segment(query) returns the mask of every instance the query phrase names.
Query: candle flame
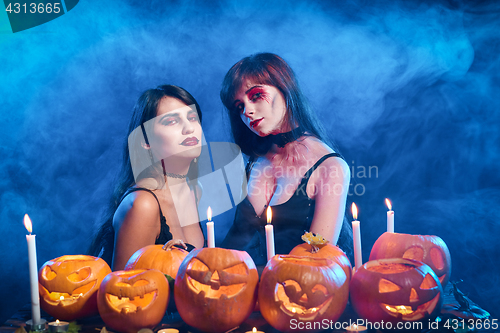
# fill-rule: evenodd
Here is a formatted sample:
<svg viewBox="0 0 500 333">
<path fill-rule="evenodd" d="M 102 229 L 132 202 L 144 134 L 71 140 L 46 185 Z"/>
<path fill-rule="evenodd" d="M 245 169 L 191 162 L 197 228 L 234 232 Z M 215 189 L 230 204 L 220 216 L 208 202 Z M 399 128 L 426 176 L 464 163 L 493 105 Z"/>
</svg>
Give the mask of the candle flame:
<svg viewBox="0 0 500 333">
<path fill-rule="evenodd" d="M 63 301 L 65 299 L 64 296 L 60 296 L 60 300 Z"/>
<path fill-rule="evenodd" d="M 56 320 L 56 324 L 59 325 L 60 322 L 57 318 Z"/>
<path fill-rule="evenodd" d="M 210 206 L 209 206 L 207 210 L 207 215 L 209 223 L 210 222 L 212 217 L 212 210 Z"/>
<path fill-rule="evenodd" d="M 266 211 L 267 217 L 267 222 L 268 224 L 271 223 L 272 219 L 272 211 L 270 206 L 268 206 Z"/>
<path fill-rule="evenodd" d="M 29 214 L 25 214 L 24 219 L 24 225 L 26 229 L 27 229 L 30 234 L 32 233 L 32 224 L 31 220 L 28 215 Z"/>
<path fill-rule="evenodd" d="M 351 208 L 352 213 L 354 220 L 357 220 L 358 215 L 358 211 L 357 207 L 353 201 Z"/>
<path fill-rule="evenodd" d="M 387 197 L 385 200 L 385 202 L 389 210 L 392 210 L 392 206 L 390 201 Z"/>
<path fill-rule="evenodd" d="M 255 326 L 252 330 L 252 332 L 257 332 L 257 330 Z"/>
</svg>

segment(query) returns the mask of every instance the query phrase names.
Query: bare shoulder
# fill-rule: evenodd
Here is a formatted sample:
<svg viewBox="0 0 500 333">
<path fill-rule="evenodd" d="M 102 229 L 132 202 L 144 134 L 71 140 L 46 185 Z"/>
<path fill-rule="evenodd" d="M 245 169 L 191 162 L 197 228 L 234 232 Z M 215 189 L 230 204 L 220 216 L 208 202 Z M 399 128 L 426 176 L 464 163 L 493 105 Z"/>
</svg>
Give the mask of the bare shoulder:
<svg viewBox="0 0 500 333">
<path fill-rule="evenodd" d="M 114 226 L 120 226 L 126 220 L 129 222 L 140 221 L 141 224 L 158 224 L 159 218 L 159 212 L 158 203 L 153 195 L 146 191 L 136 191 L 127 195 L 122 201 L 115 212 L 113 222 Z"/>
<path fill-rule="evenodd" d="M 350 172 L 349 167 L 345 160 L 340 157 L 333 156 L 324 160 L 318 168 L 318 172 L 320 177 L 324 179 L 326 177 L 332 180 L 346 179 L 350 179 Z"/>
</svg>

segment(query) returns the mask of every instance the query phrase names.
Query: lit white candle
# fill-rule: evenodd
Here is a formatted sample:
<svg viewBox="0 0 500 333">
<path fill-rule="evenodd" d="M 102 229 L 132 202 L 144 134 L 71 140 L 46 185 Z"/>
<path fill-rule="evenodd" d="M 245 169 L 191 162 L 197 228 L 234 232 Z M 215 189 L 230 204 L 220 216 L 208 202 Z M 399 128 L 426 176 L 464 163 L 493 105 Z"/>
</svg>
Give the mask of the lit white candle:
<svg viewBox="0 0 500 333">
<path fill-rule="evenodd" d="M 346 328 L 346 332 L 360 332 L 367 331 L 367 327 L 355 324 L 353 324 Z"/>
<path fill-rule="evenodd" d="M 207 225 L 207 237 L 208 241 L 207 244 L 209 248 L 214 248 L 215 246 L 214 224 L 214 223 L 215 222 L 211 221 L 212 216 L 212 212 L 211 207 L 208 207 L 207 212 L 208 221 L 206 225 Z"/>
<path fill-rule="evenodd" d="M 351 207 L 354 220 L 353 222 L 352 220 L 353 238 L 354 249 L 355 265 L 355 269 L 357 270 L 362 264 L 361 240 L 360 231 L 360 223 L 361 222 L 357 221 L 357 216 L 358 212 L 355 203 L 352 203 L 352 207 Z"/>
<path fill-rule="evenodd" d="M 267 218 L 267 224 L 265 227 L 266 238 L 267 258 L 268 262 L 275 254 L 274 233 L 273 229 L 273 225 L 271 224 L 272 218 L 272 211 L 270 206 L 269 205 L 266 212 Z"/>
<path fill-rule="evenodd" d="M 387 232 L 394 233 L 394 211 L 392 210 L 392 206 L 390 200 L 386 198 L 385 201 L 387 206 L 389 210 L 387 213 Z"/>
<path fill-rule="evenodd" d="M 32 307 L 32 321 L 33 325 L 38 325 L 41 323 L 40 304 L 39 298 L 38 277 L 36 246 L 35 235 L 31 235 L 32 231 L 32 223 L 28 215 L 25 213 L 24 220 L 24 224 L 29 233 L 30 234 L 26 236 L 28 248 L 29 273 L 30 279 L 31 299 Z"/>
</svg>

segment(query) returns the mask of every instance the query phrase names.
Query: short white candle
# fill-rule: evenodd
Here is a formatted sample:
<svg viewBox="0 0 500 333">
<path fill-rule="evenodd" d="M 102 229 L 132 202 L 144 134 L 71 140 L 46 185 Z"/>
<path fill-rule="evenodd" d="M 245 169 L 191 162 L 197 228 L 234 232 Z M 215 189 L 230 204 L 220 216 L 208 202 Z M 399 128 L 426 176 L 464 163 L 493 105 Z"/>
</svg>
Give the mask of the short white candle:
<svg viewBox="0 0 500 333">
<path fill-rule="evenodd" d="M 266 238 L 267 260 L 269 261 L 275 254 L 274 233 L 273 229 L 273 225 L 271 224 L 272 218 L 272 211 L 270 206 L 269 205 L 266 212 L 267 216 L 267 224 L 265 227 Z"/>
<path fill-rule="evenodd" d="M 353 324 L 346 328 L 346 332 L 358 332 L 367 331 L 367 327 L 355 324 Z"/>
<path fill-rule="evenodd" d="M 215 240 L 214 227 L 214 223 L 215 222 L 211 221 L 212 216 L 212 212 L 211 207 L 208 207 L 207 212 L 208 221 L 206 225 L 207 227 L 207 235 L 208 243 L 207 241 L 208 248 L 214 248 L 215 246 Z"/>
<path fill-rule="evenodd" d="M 352 220 L 353 237 L 355 264 L 355 269 L 357 270 L 362 264 L 362 255 L 361 244 L 360 227 L 360 223 L 357 219 L 357 215 L 358 211 L 354 202 L 352 205 L 352 212 L 354 220 L 353 222 Z"/>
<path fill-rule="evenodd" d="M 32 223 L 28 215 L 25 213 L 24 220 L 24 224 L 29 233 L 30 234 L 26 236 L 28 248 L 29 273 L 30 281 L 31 296 L 32 310 L 32 321 L 33 325 L 39 325 L 41 321 L 40 306 L 39 296 L 38 279 L 37 259 L 36 250 L 36 246 L 35 235 L 31 235 L 32 231 Z"/>
<path fill-rule="evenodd" d="M 394 211 L 392 210 L 392 206 L 390 200 L 386 198 L 385 201 L 387 206 L 389 210 L 387 213 L 387 232 L 394 233 Z"/>
</svg>

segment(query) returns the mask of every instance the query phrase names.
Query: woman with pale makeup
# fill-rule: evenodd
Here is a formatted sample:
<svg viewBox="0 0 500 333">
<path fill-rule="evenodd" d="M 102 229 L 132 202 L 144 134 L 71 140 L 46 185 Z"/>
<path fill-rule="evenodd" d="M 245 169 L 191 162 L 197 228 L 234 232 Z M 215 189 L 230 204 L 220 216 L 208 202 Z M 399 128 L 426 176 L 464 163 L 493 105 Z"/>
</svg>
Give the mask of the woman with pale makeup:
<svg viewBox="0 0 500 333">
<path fill-rule="evenodd" d="M 260 53 L 242 59 L 229 70 L 224 79 L 220 95 L 229 115 L 234 140 L 249 159 L 246 169 L 248 181 L 247 196 L 237 207 L 234 223 L 221 246 L 247 251 L 259 267 L 267 264 L 265 234 L 266 210 L 269 205 L 272 209 L 276 254 L 288 254 L 293 247 L 303 242 L 300 237 L 307 231 L 319 234 L 351 255 L 352 249 L 352 229 L 344 216 L 350 176 L 348 165 L 333 148 L 322 131 L 319 123 L 311 111 L 299 87 L 293 71 L 283 59 L 272 53 Z"/>
<path fill-rule="evenodd" d="M 189 181 L 196 178 L 197 158 L 201 152 L 202 139 L 201 118 L 201 110 L 195 99 L 184 89 L 171 85 L 163 85 L 144 92 L 137 101 L 129 127 L 123 158 L 123 164 L 105 221 L 97 233 L 88 253 L 95 256 L 100 256 L 110 264 L 113 270 L 123 269 L 129 258 L 139 249 L 145 246 L 155 244 L 164 244 L 172 239 L 180 239 L 191 247 L 204 247 L 204 237 L 199 223 L 197 204 L 201 194 L 199 186 Z"/>
</svg>

